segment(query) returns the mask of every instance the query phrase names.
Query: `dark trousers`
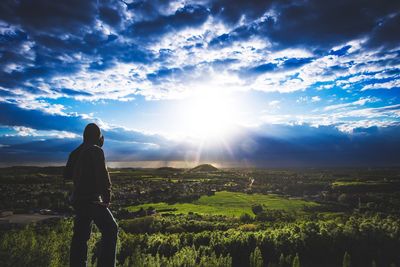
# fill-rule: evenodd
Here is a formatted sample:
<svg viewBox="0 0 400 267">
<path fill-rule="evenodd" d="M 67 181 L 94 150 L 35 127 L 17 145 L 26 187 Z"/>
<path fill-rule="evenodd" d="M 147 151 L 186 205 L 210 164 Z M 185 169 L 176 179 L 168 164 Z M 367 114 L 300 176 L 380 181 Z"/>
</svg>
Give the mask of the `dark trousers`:
<svg viewBox="0 0 400 267">
<path fill-rule="evenodd" d="M 80 267 L 86 266 L 87 260 L 87 251 L 88 249 L 87 242 L 90 238 L 92 222 L 93 221 L 99 229 L 101 233 L 101 239 L 100 254 L 98 258 L 98 266 L 107 267 L 115 266 L 116 246 L 118 230 L 118 226 L 112 214 L 109 209 L 98 204 L 88 203 L 80 203 L 74 205 L 76 215 L 74 219 L 74 224 L 73 235 L 71 243 L 70 258 L 70 267 Z"/>
</svg>

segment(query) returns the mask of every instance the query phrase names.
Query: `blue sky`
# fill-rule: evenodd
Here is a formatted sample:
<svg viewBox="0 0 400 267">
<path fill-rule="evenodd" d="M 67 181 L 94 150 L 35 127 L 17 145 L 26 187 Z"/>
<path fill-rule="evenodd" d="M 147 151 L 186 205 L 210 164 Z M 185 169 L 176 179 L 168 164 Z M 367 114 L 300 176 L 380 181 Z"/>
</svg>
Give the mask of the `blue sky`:
<svg viewBox="0 0 400 267">
<path fill-rule="evenodd" d="M 166 165 L 187 166 L 208 161 L 223 166 L 367 166 L 399 164 L 400 90 L 400 2 L 376 0 L 294 1 L 222 1 L 49 1 L 7 1 L 0 3 L 0 156 L 2 165 L 23 164 L 62 164 L 71 150 L 80 143 L 84 125 L 96 121 L 102 128 L 106 137 L 105 152 L 109 162 L 130 162 L 134 165 L 153 166 Z"/>
</svg>

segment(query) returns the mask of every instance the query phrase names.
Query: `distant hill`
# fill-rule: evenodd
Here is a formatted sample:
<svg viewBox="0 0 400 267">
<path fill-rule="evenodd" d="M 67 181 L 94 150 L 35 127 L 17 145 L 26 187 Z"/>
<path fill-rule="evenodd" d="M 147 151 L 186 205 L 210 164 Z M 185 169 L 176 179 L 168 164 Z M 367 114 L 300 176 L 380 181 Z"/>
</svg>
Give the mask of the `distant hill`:
<svg viewBox="0 0 400 267">
<path fill-rule="evenodd" d="M 181 169 L 170 167 L 161 167 L 156 169 L 157 171 L 170 172 L 179 172 L 183 170 Z"/>
<path fill-rule="evenodd" d="M 210 164 L 201 164 L 203 165 L 199 165 L 191 169 L 190 172 L 212 172 L 219 171 L 219 169 L 215 167 Z"/>
</svg>

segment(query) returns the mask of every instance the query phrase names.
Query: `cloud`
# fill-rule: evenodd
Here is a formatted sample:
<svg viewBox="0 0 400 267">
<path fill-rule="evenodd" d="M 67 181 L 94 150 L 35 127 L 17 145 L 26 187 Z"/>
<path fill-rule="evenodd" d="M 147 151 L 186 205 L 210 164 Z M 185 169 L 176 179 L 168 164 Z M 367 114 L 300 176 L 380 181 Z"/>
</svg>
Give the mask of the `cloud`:
<svg viewBox="0 0 400 267">
<path fill-rule="evenodd" d="M 333 49 L 328 53 L 331 55 L 342 56 L 347 54 L 349 50 L 352 46 L 351 45 L 347 45 L 345 46 L 344 46 L 338 49 Z"/>
<path fill-rule="evenodd" d="M 400 30 L 398 26 L 400 23 L 400 13 L 398 8 L 396 13 L 392 13 L 385 17 L 381 19 L 379 23 L 375 26 L 369 39 L 368 38 L 367 46 L 386 48 L 394 48 L 399 45 L 400 39 Z"/>
<path fill-rule="evenodd" d="M 400 80 L 391 80 L 391 81 L 379 83 L 370 84 L 366 85 L 362 88 L 362 91 L 368 90 L 379 89 L 388 89 L 399 88 L 400 86 Z"/>
<path fill-rule="evenodd" d="M 282 65 L 283 68 L 286 69 L 291 69 L 298 68 L 309 63 L 313 61 L 313 58 L 292 58 L 285 60 Z"/>
<path fill-rule="evenodd" d="M 229 163 L 247 162 L 255 166 L 264 167 L 272 166 L 276 167 L 333 166 L 367 166 L 394 165 L 398 164 L 399 156 L 397 152 L 400 147 L 400 142 L 397 137 L 400 132 L 400 126 L 396 125 L 384 127 L 377 127 L 357 128 L 350 132 L 343 132 L 332 126 L 313 127 L 307 124 L 299 125 L 278 125 L 266 124 L 257 128 L 251 129 L 243 129 L 236 138 L 228 141 L 229 151 L 222 147 L 204 147 L 198 155 L 199 149 L 196 144 L 173 140 L 166 143 L 160 144 L 118 140 L 114 138 L 106 139 L 105 148 L 107 161 L 187 161 L 191 162 L 197 160 L 201 161 Z M 0 146 L 0 154 L 9 162 L 65 162 L 68 153 L 81 142 L 79 138 L 61 138 L 42 140 L 30 140 L 28 136 L 20 136 L 18 143 Z M 7 144 L 4 140 L 10 137 L 0 136 L 0 144 Z"/>
<path fill-rule="evenodd" d="M 15 104 L 0 102 L 0 105 L 2 112 L 0 115 L 0 124 L 4 125 L 13 126 L 20 126 L 27 127 L 40 130 L 56 130 L 61 131 L 66 130 L 72 132 L 81 132 L 86 125 L 84 117 L 75 115 L 63 116 L 65 115 L 51 114 L 43 111 L 37 110 L 33 110 L 22 108 Z"/>
<path fill-rule="evenodd" d="M 321 98 L 318 96 L 314 96 L 312 97 L 311 98 L 311 102 L 317 102 L 321 101 Z"/>
<path fill-rule="evenodd" d="M 214 16 L 228 23 L 233 25 L 237 23 L 242 19 L 246 21 L 251 21 L 258 18 L 264 14 L 268 9 L 271 5 L 273 1 L 254 0 L 246 1 L 236 1 L 232 5 L 232 1 L 226 0 L 217 0 L 215 1 L 211 1 L 211 11 Z"/>
<path fill-rule="evenodd" d="M 372 103 L 380 100 L 377 100 L 379 99 L 367 97 L 369 98 L 361 98 L 358 100 L 353 102 L 347 103 L 338 104 L 327 106 L 324 109 L 324 111 L 328 111 L 342 109 L 350 107 L 358 106 L 362 106 L 366 104 L 367 103 Z"/>
<path fill-rule="evenodd" d="M 258 65 L 246 70 L 245 73 L 248 74 L 254 74 L 256 75 L 265 73 L 270 72 L 271 72 L 277 69 L 277 64 L 271 63 L 266 63 L 264 64 Z"/>
<path fill-rule="evenodd" d="M 374 28 L 377 36 L 382 34 L 382 38 L 376 37 L 384 47 L 386 43 L 396 44 L 396 35 L 390 35 L 391 30 L 396 24 L 397 16 L 391 14 L 399 11 L 399 4 L 392 1 L 380 1 L 376 0 L 367 2 L 361 1 L 324 1 L 324 3 L 316 1 L 262 1 L 262 4 L 249 2 L 242 5 L 233 5 L 233 12 L 228 8 L 221 13 L 232 16 L 221 16 L 227 23 L 236 22 L 242 18 L 245 25 L 240 25 L 229 33 L 222 35 L 219 41 L 228 42 L 235 41 L 256 35 L 266 37 L 279 47 L 308 46 L 317 49 L 321 48 L 325 49 L 352 40 L 367 36 Z M 331 53 L 336 55 L 346 52 L 346 48 Z M 375 43 L 373 35 L 369 43 Z M 246 31 L 239 30 L 247 27 Z M 235 11 L 242 15 L 237 16 Z M 388 18 L 381 22 L 383 18 Z M 217 42 L 216 38 L 213 43 Z"/>
<path fill-rule="evenodd" d="M 356 127 L 364 128 L 379 127 L 369 133 L 380 138 L 380 129 L 394 127 L 399 118 L 397 91 L 400 77 L 399 2 L 387 0 L 276 1 L 231 1 L 223 0 L 185 1 L 178 0 L 164 1 L 123 1 L 111 0 L 93 1 L 5 0 L 0 3 L 0 123 L 15 134 L 0 141 L 10 151 L 23 151 L 22 143 L 32 148 L 32 154 L 42 144 L 40 139 L 49 140 L 49 144 L 70 149 L 77 142 L 86 123 L 93 120 L 102 124 L 110 145 L 109 153 L 113 158 L 150 159 L 179 159 L 192 157 L 196 150 L 191 144 L 171 143 L 164 137 L 109 124 L 86 114 L 93 111 L 81 109 L 79 114 L 69 102 L 88 107 L 99 101 L 134 101 L 139 98 L 145 101 L 183 99 L 205 88 L 221 89 L 257 95 L 261 102 L 275 108 L 274 116 L 256 111 L 252 115 L 257 126 L 265 120 L 294 125 L 301 123 L 333 127 L 331 133 L 342 145 Z M 268 146 L 285 151 L 304 151 L 297 141 L 292 144 L 287 140 L 248 133 L 246 144 L 247 151 L 267 151 Z M 313 131 L 314 127 L 284 128 L 293 131 Z M 226 156 L 216 149 L 208 152 L 216 158 Z M 313 137 L 316 141 L 325 134 L 321 127 Z M 344 134 L 334 132 L 339 126 Z M 57 150 L 61 158 L 66 151 Z M 245 151 L 241 152 L 237 146 L 238 155 L 244 155 Z M 325 107 L 320 106 L 324 103 L 332 103 Z"/>
<path fill-rule="evenodd" d="M 95 2 L 74 0 L 70 1 L 59 1 L 55 2 L 50 0 L 40 0 L 32 2 L 28 0 L 16 1 L 9 1 L 7 0 L 2 2 L 2 6 L 0 15 L 4 21 L 22 25 L 24 29 L 39 31 L 49 31 L 61 33 L 65 31 L 72 32 L 76 32 L 83 29 L 81 27 L 87 27 L 93 24 L 95 20 L 96 8 Z"/>
<path fill-rule="evenodd" d="M 298 2 L 292 1 L 230 1 L 143 1 L 125 2 L 121 1 L 77 2 L 73 7 L 65 1 L 52 2 L 47 0 L 41 0 L 34 3 L 30 1 L 6 1 L 2 3 L 0 33 L 5 52 L 1 55 L 3 69 L 0 73 L 1 94 L 13 98 L 68 97 L 83 100 L 116 99 L 125 100 L 135 94 L 142 94 L 148 99 L 175 98 L 180 92 L 192 89 L 192 84 L 201 82 L 195 73 L 215 76 L 212 72 L 219 72 L 238 80 L 241 87 L 250 90 L 289 92 L 308 89 L 318 82 L 334 82 L 347 72 L 367 78 L 374 73 L 382 72 L 390 66 L 399 66 L 398 54 L 393 50 L 379 50 L 383 47 L 394 49 L 398 42 L 387 34 L 398 18 L 396 11 L 399 5 L 392 1 L 370 1 L 366 3 L 358 1 L 329 1 L 322 4 L 317 1 Z M 177 90 L 170 89 L 172 80 L 177 84 Z M 347 90 L 355 86 L 351 83 L 343 84 Z M 215 64 L 228 59 L 233 60 L 228 64 Z M 162 74 L 168 71 L 174 72 L 169 76 Z M 381 40 L 379 45 L 372 45 L 376 40 Z M 121 72 L 120 66 L 130 69 Z M 107 94 L 98 94 L 103 90 L 107 90 Z M 296 49 L 302 53 L 293 53 Z M 392 79 L 399 78 L 393 74 Z M 77 83 L 65 81 L 70 79 Z"/>
<path fill-rule="evenodd" d="M 112 26 L 117 26 L 122 21 L 121 16 L 117 9 L 107 6 L 101 6 L 99 9 L 99 15 L 101 20 Z"/>
<path fill-rule="evenodd" d="M 68 132 L 80 135 L 83 133 L 83 130 L 87 124 L 94 121 L 100 125 L 103 129 L 104 134 L 107 138 L 122 141 L 133 141 L 141 143 L 157 143 L 166 142 L 166 139 L 158 135 L 146 134 L 121 127 L 112 126 L 108 125 L 97 119 L 86 116 L 71 114 L 65 114 L 50 113 L 42 110 L 22 108 L 16 104 L 8 103 L 0 103 L 1 110 L 5 112 L 0 113 L 0 124 L 9 126 L 18 127 L 18 129 L 30 129 L 49 131 L 56 130 L 54 131 Z"/>
<path fill-rule="evenodd" d="M 322 3 L 318 1 L 296 2 L 294 1 L 290 4 L 277 5 L 276 9 L 278 14 L 273 23 L 268 30 L 268 36 L 282 45 L 310 45 L 316 47 L 327 47 L 342 43 L 350 40 L 359 38 L 369 33 L 375 26 L 377 20 L 399 9 L 399 4 L 392 1 L 368 1 L 368 3 L 361 1 L 329 1 Z"/>
<path fill-rule="evenodd" d="M 172 31 L 179 30 L 183 29 L 183 28 L 199 26 L 205 22 L 208 18 L 209 12 L 204 6 L 198 5 L 187 5 L 183 7 L 178 9 L 173 15 L 163 16 L 159 16 L 152 20 L 147 20 L 136 22 L 130 27 L 129 31 L 130 35 L 134 38 L 146 38 L 154 36 L 158 36 Z"/>
<path fill-rule="evenodd" d="M 270 101 L 268 104 L 270 107 L 275 108 L 279 108 L 280 101 L 278 100 L 272 100 L 274 101 Z"/>
<path fill-rule="evenodd" d="M 376 128 L 372 131 L 368 128 L 361 128 L 356 130 L 352 133 L 344 133 L 331 126 L 323 126 L 316 128 L 311 127 L 308 125 L 300 125 L 296 126 L 288 126 L 278 127 L 277 131 L 283 133 L 287 131 L 294 134 L 292 138 L 264 136 L 256 133 L 251 139 L 256 144 L 254 152 L 242 155 L 242 160 L 245 159 L 260 165 L 275 166 L 356 166 L 361 165 L 365 166 L 394 165 L 398 164 L 399 157 L 396 153 L 396 149 L 400 148 L 400 141 L 395 136 L 399 131 L 399 126 Z M 369 153 L 374 150 L 377 154 Z"/>
</svg>

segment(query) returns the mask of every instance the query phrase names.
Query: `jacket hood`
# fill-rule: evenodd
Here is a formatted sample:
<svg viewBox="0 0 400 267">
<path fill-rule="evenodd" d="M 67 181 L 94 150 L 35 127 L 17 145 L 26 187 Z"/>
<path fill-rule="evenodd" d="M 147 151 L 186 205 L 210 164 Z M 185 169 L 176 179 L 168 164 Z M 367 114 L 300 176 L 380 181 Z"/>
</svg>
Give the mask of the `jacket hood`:
<svg viewBox="0 0 400 267">
<path fill-rule="evenodd" d="M 83 135 L 83 139 L 85 144 L 96 144 L 99 142 L 101 135 L 101 131 L 99 127 L 94 123 L 89 123 L 85 128 Z"/>
</svg>

